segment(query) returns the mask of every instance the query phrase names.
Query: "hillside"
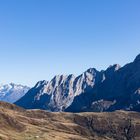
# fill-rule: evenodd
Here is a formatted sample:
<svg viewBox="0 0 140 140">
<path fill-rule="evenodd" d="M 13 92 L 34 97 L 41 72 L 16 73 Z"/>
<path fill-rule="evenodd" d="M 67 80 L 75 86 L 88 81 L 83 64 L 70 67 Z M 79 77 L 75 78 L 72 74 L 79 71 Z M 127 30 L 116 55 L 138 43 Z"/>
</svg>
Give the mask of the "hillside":
<svg viewBox="0 0 140 140">
<path fill-rule="evenodd" d="M 40 110 L 25 110 L 21 108 L 11 104 L 0 102 L 0 140 L 33 140 L 37 139 L 40 140 L 49 140 L 53 139 L 54 140 L 134 140 L 132 139 L 139 140 L 140 138 L 140 133 L 139 135 L 140 125 L 140 113 L 132 112 L 117 111 L 110 113 L 76 113 L 78 114 L 70 113 L 53 113 Z"/>
</svg>

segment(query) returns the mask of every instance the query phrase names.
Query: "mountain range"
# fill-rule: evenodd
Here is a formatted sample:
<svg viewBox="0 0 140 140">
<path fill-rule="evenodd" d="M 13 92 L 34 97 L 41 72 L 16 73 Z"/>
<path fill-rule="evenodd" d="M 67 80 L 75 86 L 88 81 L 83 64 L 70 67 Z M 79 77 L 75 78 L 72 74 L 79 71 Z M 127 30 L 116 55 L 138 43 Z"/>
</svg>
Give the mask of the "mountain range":
<svg viewBox="0 0 140 140">
<path fill-rule="evenodd" d="M 13 103 L 20 99 L 21 97 L 25 95 L 30 88 L 26 86 L 21 85 L 12 83 L 8 84 L 0 84 L 0 101 L 4 101 L 6 102 Z"/>
<path fill-rule="evenodd" d="M 120 109 L 125 110 L 129 110 L 140 111 L 140 55 L 138 55 L 133 62 L 129 63 L 122 67 L 117 64 L 111 66 L 105 70 L 99 71 L 94 68 L 89 69 L 82 74 L 78 76 L 70 75 L 58 75 L 54 77 L 51 81 L 45 81 L 47 80 L 40 81 L 23 96 L 19 100 L 14 103 L 27 109 L 42 109 L 50 111 L 82 112 L 90 111 L 97 112 L 109 111 L 120 110 Z"/>
</svg>

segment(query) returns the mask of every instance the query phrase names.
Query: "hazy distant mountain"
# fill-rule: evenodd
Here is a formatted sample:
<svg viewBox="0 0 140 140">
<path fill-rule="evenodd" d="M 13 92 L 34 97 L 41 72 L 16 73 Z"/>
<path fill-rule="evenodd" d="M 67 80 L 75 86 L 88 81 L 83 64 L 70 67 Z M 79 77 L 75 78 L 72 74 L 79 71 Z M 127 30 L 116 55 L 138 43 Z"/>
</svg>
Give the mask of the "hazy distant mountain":
<svg viewBox="0 0 140 140">
<path fill-rule="evenodd" d="M 1 84 L 0 87 L 0 101 L 5 101 L 6 102 L 13 103 L 20 99 L 21 97 L 25 95 L 30 88 L 26 86 L 19 85 L 12 83 L 8 84 Z"/>
<path fill-rule="evenodd" d="M 118 64 L 111 66 L 106 70 L 100 72 L 93 68 L 88 69 L 88 70 L 76 78 L 74 75 L 63 76 L 65 75 L 56 76 L 49 82 L 45 81 L 41 81 L 37 83 L 35 87 L 34 87 L 24 96 L 20 100 L 16 102 L 16 104 L 25 108 L 35 108 L 44 109 L 52 111 L 68 111 L 72 112 L 91 111 L 111 111 L 120 109 L 129 110 L 135 110 L 140 111 L 140 56 L 139 54 L 132 63 L 128 64 L 121 68 Z"/>
</svg>

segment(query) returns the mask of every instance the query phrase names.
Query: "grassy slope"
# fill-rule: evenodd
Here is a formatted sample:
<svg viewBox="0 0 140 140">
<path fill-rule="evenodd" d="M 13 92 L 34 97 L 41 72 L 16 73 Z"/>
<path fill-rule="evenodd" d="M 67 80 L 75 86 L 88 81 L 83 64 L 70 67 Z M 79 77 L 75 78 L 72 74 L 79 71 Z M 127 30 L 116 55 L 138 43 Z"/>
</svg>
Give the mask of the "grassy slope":
<svg viewBox="0 0 140 140">
<path fill-rule="evenodd" d="M 140 113 L 132 112 L 117 111 L 110 113 L 81 113 L 77 114 L 69 113 L 50 113 L 45 111 L 37 110 L 25 110 L 14 105 L 8 104 L 9 103 L 0 102 L 0 140 L 36 140 L 93 140 L 130 140 L 134 138 L 138 140 L 140 139 L 139 129 L 140 131 Z"/>
</svg>

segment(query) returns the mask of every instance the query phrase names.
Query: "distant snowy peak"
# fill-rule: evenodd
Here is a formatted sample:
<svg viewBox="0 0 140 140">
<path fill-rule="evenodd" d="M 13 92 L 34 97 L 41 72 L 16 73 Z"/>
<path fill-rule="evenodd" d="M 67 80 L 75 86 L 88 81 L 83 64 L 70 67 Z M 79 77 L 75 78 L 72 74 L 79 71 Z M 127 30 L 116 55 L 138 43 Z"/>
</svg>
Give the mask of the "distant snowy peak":
<svg viewBox="0 0 140 140">
<path fill-rule="evenodd" d="M 11 83 L 9 84 L 0 84 L 0 101 L 4 101 L 6 102 L 13 103 L 18 100 L 27 93 L 30 88 L 29 87 L 18 84 Z"/>
</svg>

